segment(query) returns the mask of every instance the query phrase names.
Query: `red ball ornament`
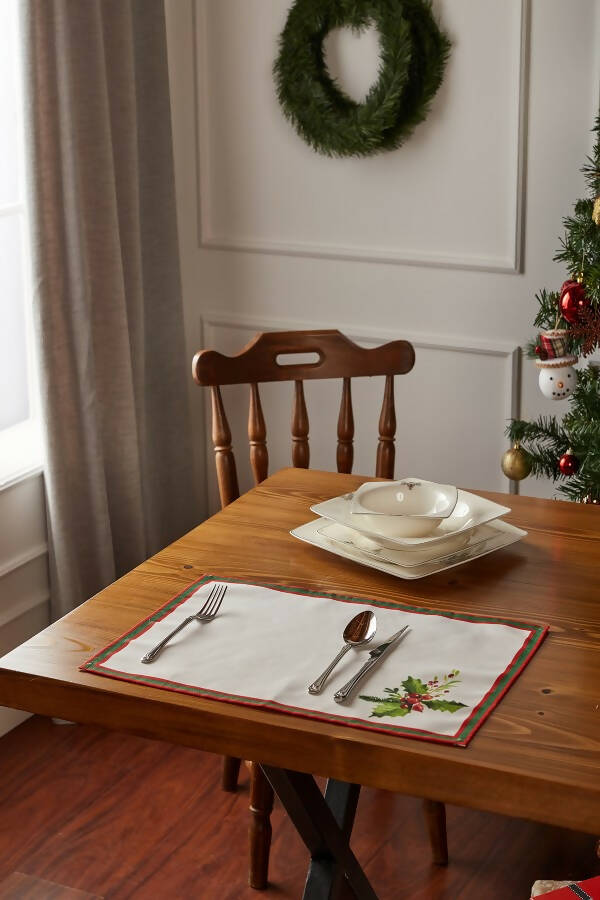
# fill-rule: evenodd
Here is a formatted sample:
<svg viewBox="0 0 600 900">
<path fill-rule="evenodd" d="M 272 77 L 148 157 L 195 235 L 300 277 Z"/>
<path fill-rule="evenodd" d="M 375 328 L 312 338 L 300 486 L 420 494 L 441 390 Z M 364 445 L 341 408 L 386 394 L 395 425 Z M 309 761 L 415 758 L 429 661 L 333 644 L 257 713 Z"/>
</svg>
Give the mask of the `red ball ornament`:
<svg viewBox="0 0 600 900">
<path fill-rule="evenodd" d="M 559 310 L 562 317 L 571 324 L 578 322 L 580 316 L 584 309 L 589 308 L 589 301 L 586 295 L 583 283 L 571 280 L 566 282 L 562 285 L 559 302 Z"/>
<path fill-rule="evenodd" d="M 574 454 L 571 448 L 569 448 L 566 453 L 561 456 L 558 463 L 561 473 L 566 476 L 570 476 L 576 473 L 579 468 L 579 460 Z"/>
</svg>

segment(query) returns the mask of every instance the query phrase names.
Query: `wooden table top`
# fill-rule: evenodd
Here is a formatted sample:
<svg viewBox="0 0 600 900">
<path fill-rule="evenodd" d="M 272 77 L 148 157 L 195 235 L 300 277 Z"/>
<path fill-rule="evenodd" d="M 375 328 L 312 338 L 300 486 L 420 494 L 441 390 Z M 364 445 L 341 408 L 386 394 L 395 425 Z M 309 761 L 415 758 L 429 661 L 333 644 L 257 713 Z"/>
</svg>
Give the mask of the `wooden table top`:
<svg viewBox="0 0 600 900">
<path fill-rule="evenodd" d="M 590 506 L 489 493 L 484 496 L 513 507 L 507 520 L 528 530 L 528 537 L 511 547 L 423 580 L 405 581 L 344 560 L 295 540 L 288 531 L 312 518 L 309 505 L 356 488 L 365 478 L 301 469 L 284 469 L 0 660 L 0 704 L 129 732 L 315 774 L 517 816 L 600 834 L 600 599 L 598 588 L 600 541 L 600 510 Z M 459 612 L 515 617 L 552 627 L 545 643 L 466 748 L 449 747 L 178 694 L 79 672 L 78 666 L 205 572 L 401 602 Z"/>
</svg>

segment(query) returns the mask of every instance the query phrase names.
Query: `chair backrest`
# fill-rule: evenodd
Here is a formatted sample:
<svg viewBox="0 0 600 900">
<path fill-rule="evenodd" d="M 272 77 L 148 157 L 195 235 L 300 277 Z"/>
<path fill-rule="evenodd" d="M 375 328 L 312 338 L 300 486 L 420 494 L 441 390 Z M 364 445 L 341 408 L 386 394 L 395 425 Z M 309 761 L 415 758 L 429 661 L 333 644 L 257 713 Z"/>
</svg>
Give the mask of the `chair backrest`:
<svg viewBox="0 0 600 900">
<path fill-rule="evenodd" d="M 223 405 L 220 387 L 224 385 L 250 384 L 248 431 L 251 465 L 256 485 L 268 475 L 268 455 L 266 441 L 266 427 L 258 389 L 259 382 L 294 381 L 295 385 L 291 432 L 292 440 L 292 462 L 295 467 L 309 468 L 309 423 L 303 384 L 304 380 L 339 378 L 343 380 L 337 431 L 337 468 L 339 472 L 351 473 L 353 461 L 354 421 L 351 394 L 351 377 L 382 375 L 386 377 L 383 401 L 379 422 L 379 434 L 376 462 L 376 476 L 392 478 L 394 473 L 396 420 L 394 398 L 394 375 L 407 373 L 413 368 L 415 355 L 412 345 L 405 340 L 397 340 L 373 349 L 365 349 L 355 344 L 337 330 L 258 333 L 239 354 L 229 357 L 212 350 L 202 350 L 193 359 L 193 375 L 197 384 L 211 387 L 212 403 L 212 434 L 221 502 L 223 507 L 239 496 L 237 473 L 231 443 L 231 433 Z M 315 362 L 289 363 L 278 361 L 282 355 L 315 353 L 318 357 Z"/>
</svg>

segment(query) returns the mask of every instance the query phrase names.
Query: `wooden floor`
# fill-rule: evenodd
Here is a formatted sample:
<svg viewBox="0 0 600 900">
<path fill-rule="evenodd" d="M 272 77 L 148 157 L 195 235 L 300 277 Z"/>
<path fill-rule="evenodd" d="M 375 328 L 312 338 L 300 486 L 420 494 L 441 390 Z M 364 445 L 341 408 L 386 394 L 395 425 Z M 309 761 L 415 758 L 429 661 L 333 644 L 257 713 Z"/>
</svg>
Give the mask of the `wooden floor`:
<svg viewBox="0 0 600 900">
<path fill-rule="evenodd" d="M 265 895 L 246 888 L 247 773 L 237 795 L 224 794 L 219 787 L 220 760 L 212 755 L 80 726 L 56 725 L 42 718 L 32 718 L 0 740 L 0 900 L 89 900 L 95 898 L 228 900 L 300 898 L 308 859 L 303 847 L 278 805 L 273 815 L 272 886 Z M 590 877 L 600 872 L 592 837 L 457 808 L 448 808 L 448 826 L 451 862 L 447 869 L 432 867 L 418 800 L 366 789 L 360 799 L 353 846 L 381 900 L 521 900 L 526 900 L 535 878 Z"/>
</svg>

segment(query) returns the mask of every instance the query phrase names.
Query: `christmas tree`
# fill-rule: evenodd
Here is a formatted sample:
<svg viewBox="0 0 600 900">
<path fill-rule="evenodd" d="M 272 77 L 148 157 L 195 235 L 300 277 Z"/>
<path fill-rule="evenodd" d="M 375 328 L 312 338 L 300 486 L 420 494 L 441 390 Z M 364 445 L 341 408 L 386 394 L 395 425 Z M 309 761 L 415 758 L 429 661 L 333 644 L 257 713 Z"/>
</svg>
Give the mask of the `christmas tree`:
<svg viewBox="0 0 600 900">
<path fill-rule="evenodd" d="M 572 500 L 600 504 L 600 363 L 591 362 L 577 370 L 573 367 L 580 356 L 587 357 L 600 346 L 600 114 L 594 126 L 595 138 L 593 153 L 582 169 L 590 194 L 588 198 L 576 201 L 572 215 L 563 220 L 565 234 L 554 260 L 564 262 L 569 276 L 560 291 L 541 290 L 536 297 L 539 307 L 534 323 L 539 335 L 528 345 L 527 356 L 537 361 L 540 387 L 545 396 L 558 401 L 568 398 L 569 410 L 560 420 L 555 416 L 542 416 L 532 422 L 513 420 L 506 429 L 514 447 L 505 453 L 501 464 L 507 477 L 519 479 L 530 473 L 557 481 L 559 493 Z"/>
</svg>

